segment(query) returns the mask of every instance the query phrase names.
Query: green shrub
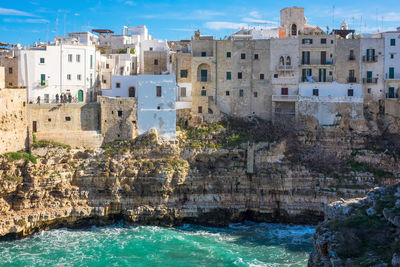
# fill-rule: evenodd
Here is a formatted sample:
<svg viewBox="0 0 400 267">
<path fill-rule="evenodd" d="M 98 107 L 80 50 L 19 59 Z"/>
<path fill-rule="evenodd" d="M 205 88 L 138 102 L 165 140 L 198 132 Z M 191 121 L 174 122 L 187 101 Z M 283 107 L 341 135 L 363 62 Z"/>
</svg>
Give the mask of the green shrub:
<svg viewBox="0 0 400 267">
<path fill-rule="evenodd" d="M 35 156 L 29 153 L 26 153 L 22 151 L 17 151 L 19 152 L 9 152 L 4 154 L 5 157 L 10 161 L 14 161 L 23 159 L 27 162 L 31 162 L 35 164 L 37 163 L 37 160 Z"/>
</svg>

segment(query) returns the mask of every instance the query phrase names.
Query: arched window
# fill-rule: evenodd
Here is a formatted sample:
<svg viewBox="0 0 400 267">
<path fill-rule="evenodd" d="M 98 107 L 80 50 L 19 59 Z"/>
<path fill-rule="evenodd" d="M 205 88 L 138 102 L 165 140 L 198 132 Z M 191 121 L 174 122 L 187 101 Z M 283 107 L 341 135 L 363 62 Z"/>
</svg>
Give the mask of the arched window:
<svg viewBox="0 0 400 267">
<path fill-rule="evenodd" d="M 131 87 L 130 86 L 129 90 L 128 94 L 129 92 L 129 97 L 135 97 L 135 93 L 136 93 L 135 87 Z"/>
<path fill-rule="evenodd" d="M 291 60 L 290 56 L 287 56 L 286 59 L 286 65 L 289 66 L 291 65 Z"/>
<path fill-rule="evenodd" d="M 282 55 L 280 58 L 280 66 L 284 66 L 284 58 Z"/>
<path fill-rule="evenodd" d="M 291 35 L 293 36 L 297 36 L 297 25 L 296 24 L 292 24 L 291 31 Z"/>
</svg>

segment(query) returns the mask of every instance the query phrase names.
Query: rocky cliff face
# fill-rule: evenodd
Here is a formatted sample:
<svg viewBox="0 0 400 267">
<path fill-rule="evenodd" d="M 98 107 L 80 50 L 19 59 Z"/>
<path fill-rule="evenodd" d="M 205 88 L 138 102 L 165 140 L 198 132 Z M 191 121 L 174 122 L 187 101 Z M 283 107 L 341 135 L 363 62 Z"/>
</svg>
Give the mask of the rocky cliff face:
<svg viewBox="0 0 400 267">
<path fill-rule="evenodd" d="M 312 254 L 309 261 L 309 266 L 400 266 L 400 184 L 384 187 L 382 187 L 370 192 L 367 197 L 335 202 L 327 206 L 325 214 L 325 221 L 318 226 L 314 238 L 314 245 L 316 249 Z"/>
<path fill-rule="evenodd" d="M 0 236 L 13 238 L 25 236 L 39 230 L 65 226 L 71 227 L 92 224 L 106 224 L 122 219 L 129 223 L 173 225 L 187 222 L 217 225 L 222 225 L 247 219 L 258 221 L 300 223 L 316 223 L 323 219 L 325 206 L 332 201 L 363 196 L 373 187 L 399 182 L 396 157 L 383 151 L 365 147 L 365 139 L 336 133 L 302 134 L 294 140 L 279 133 L 283 137 L 272 140 L 254 138 L 245 142 L 238 133 L 231 133 L 221 126 L 216 125 L 208 128 L 186 130 L 181 133 L 178 144 L 171 144 L 160 141 L 155 133 L 150 133 L 133 141 L 117 142 L 94 151 L 61 147 L 56 144 L 37 145 L 32 152 L 34 157 L 27 155 L 19 156 L 5 155 L 0 160 Z M 325 168 L 328 163 L 338 169 Z M 347 160 L 343 166 L 343 157 Z"/>
</svg>

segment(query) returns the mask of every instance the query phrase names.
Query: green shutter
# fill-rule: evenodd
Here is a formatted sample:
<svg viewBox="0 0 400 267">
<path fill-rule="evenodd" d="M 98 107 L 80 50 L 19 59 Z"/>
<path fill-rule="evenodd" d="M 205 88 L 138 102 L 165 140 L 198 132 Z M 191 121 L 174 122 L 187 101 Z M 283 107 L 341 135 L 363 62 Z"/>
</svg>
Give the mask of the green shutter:
<svg viewBox="0 0 400 267">
<path fill-rule="evenodd" d="M 79 102 L 83 102 L 83 92 L 84 91 L 80 90 L 78 92 L 78 100 Z"/>
<path fill-rule="evenodd" d="M 390 67 L 389 70 L 389 79 L 394 79 L 394 67 Z"/>
<path fill-rule="evenodd" d="M 392 87 L 389 87 L 389 98 L 395 98 L 394 89 L 396 88 Z"/>
<path fill-rule="evenodd" d="M 226 78 L 227 80 L 231 80 L 231 72 L 226 72 Z"/>
<path fill-rule="evenodd" d="M 395 46 L 395 42 L 396 40 L 395 39 L 391 39 L 390 41 L 390 45 L 393 46 Z"/>
<path fill-rule="evenodd" d="M 372 78 L 372 71 L 367 71 L 367 77 L 368 79 Z"/>
<path fill-rule="evenodd" d="M 45 74 L 41 74 L 41 85 L 44 86 L 46 82 L 46 75 Z"/>
<path fill-rule="evenodd" d="M 227 52 L 227 58 L 230 58 L 231 56 L 231 52 Z"/>
<path fill-rule="evenodd" d="M 90 55 L 90 68 L 93 68 L 93 55 Z"/>
<path fill-rule="evenodd" d="M 202 90 L 201 92 L 201 96 L 206 96 L 206 90 Z"/>
</svg>

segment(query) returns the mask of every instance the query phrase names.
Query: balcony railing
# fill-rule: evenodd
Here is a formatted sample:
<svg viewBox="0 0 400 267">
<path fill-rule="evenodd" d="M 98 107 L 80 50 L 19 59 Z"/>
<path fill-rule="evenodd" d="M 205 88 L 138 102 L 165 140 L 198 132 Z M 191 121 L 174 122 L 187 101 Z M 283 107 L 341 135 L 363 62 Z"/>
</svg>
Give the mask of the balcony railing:
<svg viewBox="0 0 400 267">
<path fill-rule="evenodd" d="M 328 62 L 328 60 L 324 61 L 318 60 L 302 60 L 302 65 L 324 65 L 324 66 L 326 65 L 330 66 L 328 65 L 333 65 L 333 61 L 329 60 Z"/>
<path fill-rule="evenodd" d="M 279 71 L 291 71 L 293 70 L 293 66 L 289 65 L 278 65 L 280 66 L 276 66 L 276 70 Z"/>
<path fill-rule="evenodd" d="M 209 75 L 207 76 L 198 76 L 197 81 L 200 82 L 211 82 L 211 76 Z"/>
<path fill-rule="evenodd" d="M 298 95 L 272 95 L 272 101 L 283 102 L 294 102 L 298 100 Z"/>
<path fill-rule="evenodd" d="M 363 83 L 372 84 L 377 84 L 378 78 L 363 78 Z"/>
<path fill-rule="evenodd" d="M 37 87 L 47 87 L 48 85 L 48 81 L 46 80 L 42 80 L 44 81 L 37 82 Z"/>
<path fill-rule="evenodd" d="M 363 62 L 377 62 L 378 58 L 378 56 L 363 56 L 362 58 Z"/>
<path fill-rule="evenodd" d="M 333 82 L 333 77 L 326 77 L 325 81 L 319 81 L 319 77 L 312 76 L 312 79 L 314 83 L 320 83 L 329 82 Z M 312 82 L 308 80 L 307 77 L 302 77 L 301 81 L 304 82 Z M 308 77 L 310 77 L 309 75 Z"/>
<path fill-rule="evenodd" d="M 356 83 L 357 82 L 357 78 L 355 77 L 348 77 L 348 83 Z"/>
<path fill-rule="evenodd" d="M 349 55 L 348 60 L 350 61 L 354 61 L 356 59 L 354 55 Z"/>
</svg>

